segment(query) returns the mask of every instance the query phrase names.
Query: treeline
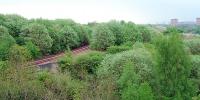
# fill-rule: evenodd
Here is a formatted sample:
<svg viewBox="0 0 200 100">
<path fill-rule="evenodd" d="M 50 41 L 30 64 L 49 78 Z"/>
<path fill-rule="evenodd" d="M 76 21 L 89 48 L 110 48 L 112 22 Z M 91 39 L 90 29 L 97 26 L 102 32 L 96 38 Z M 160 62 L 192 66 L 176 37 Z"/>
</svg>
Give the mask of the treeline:
<svg viewBox="0 0 200 100">
<path fill-rule="evenodd" d="M 26 48 L 29 50 L 33 58 L 37 58 L 42 56 L 43 55 L 48 55 L 75 48 L 79 47 L 83 45 L 87 45 L 89 42 L 89 37 L 91 33 L 90 29 L 85 25 L 82 25 L 74 22 L 73 20 L 67 19 L 48 20 L 44 19 L 33 19 L 29 20 L 18 15 L 2 15 L 1 13 L 0 18 L 0 28 L 1 34 L 0 32 L 1 38 L 0 53 L 1 55 L 0 60 L 5 60 L 9 58 L 5 55 L 7 55 L 10 47 L 14 44 L 17 44 Z"/>
<path fill-rule="evenodd" d="M 152 33 L 151 29 L 148 28 L 142 25 L 136 25 L 132 22 L 116 21 L 111 21 L 107 23 L 89 23 L 88 25 L 84 25 L 77 23 L 72 20 L 68 19 L 58 19 L 54 20 L 40 19 L 31 19 L 29 20 L 21 16 L 17 15 L 5 15 L 1 14 L 0 17 L 1 38 L 0 53 L 1 53 L 0 60 L 7 60 L 8 56 L 7 55 L 10 47 L 15 44 L 19 45 L 24 47 L 29 50 L 33 58 L 39 58 L 43 55 L 49 55 L 79 47 L 84 45 L 91 44 L 91 48 L 98 50 L 106 50 L 106 48 L 113 45 L 130 44 L 136 42 L 136 41 L 141 42 L 148 42 L 154 37 Z"/>
</svg>

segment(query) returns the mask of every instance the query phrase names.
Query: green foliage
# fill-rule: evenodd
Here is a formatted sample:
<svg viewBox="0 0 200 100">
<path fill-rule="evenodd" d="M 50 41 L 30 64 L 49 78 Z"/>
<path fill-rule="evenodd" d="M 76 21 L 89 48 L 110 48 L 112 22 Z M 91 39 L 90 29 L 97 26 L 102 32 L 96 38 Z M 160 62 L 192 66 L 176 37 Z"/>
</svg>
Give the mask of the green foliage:
<svg viewBox="0 0 200 100">
<path fill-rule="evenodd" d="M 71 27 L 67 26 L 63 28 L 62 28 L 59 33 L 61 34 L 61 48 L 67 50 L 67 49 L 77 47 L 79 44 L 78 40 L 79 42 L 79 38 L 77 34 Z"/>
<path fill-rule="evenodd" d="M 113 54 L 125 51 L 132 49 L 131 47 L 122 45 L 123 46 L 111 46 L 107 48 L 107 52 Z"/>
<path fill-rule="evenodd" d="M 8 65 L 7 61 L 0 61 L 0 72 L 4 70 L 8 67 Z"/>
<path fill-rule="evenodd" d="M 123 34 L 122 25 L 121 26 L 120 22 L 118 22 L 114 20 L 109 22 L 108 21 L 107 26 L 111 31 L 114 35 L 116 39 L 115 40 L 115 44 L 118 45 L 122 44 L 124 42 L 123 38 Z"/>
<path fill-rule="evenodd" d="M 85 45 L 89 43 L 89 32 L 87 28 L 87 27 L 79 25 L 80 24 L 73 24 L 75 25 L 71 26 L 74 30 L 75 32 L 76 30 L 77 35 L 79 39 L 78 41 L 80 43 L 78 44 Z"/>
<path fill-rule="evenodd" d="M 23 32 L 22 35 L 24 37 L 28 40 L 31 40 L 33 44 L 34 42 L 34 44 L 39 47 L 42 52 L 42 53 L 46 53 L 49 52 L 50 47 L 51 49 L 52 43 L 53 41 L 49 35 L 49 34 L 45 26 L 35 23 L 32 23 L 23 27 L 22 32 Z"/>
<path fill-rule="evenodd" d="M 197 91 L 197 95 L 198 94 L 200 93 L 200 83 L 199 85 L 200 81 L 200 56 L 198 55 L 193 55 L 191 56 L 192 60 L 191 59 L 192 63 L 192 67 L 190 77 L 194 82 L 196 86 L 197 84 L 197 89 L 196 87 Z"/>
<path fill-rule="evenodd" d="M 142 41 L 142 38 L 140 34 L 139 36 L 139 32 L 137 28 L 137 25 L 133 24 L 135 23 L 128 22 L 130 23 L 124 23 L 122 27 L 123 31 L 123 41 L 125 42 L 129 42 L 129 41 L 133 43 L 137 41 Z"/>
<path fill-rule="evenodd" d="M 13 37 L 9 35 L 8 31 L 5 27 L 1 26 L 0 27 L 0 60 L 4 60 L 8 59 L 8 55 L 9 49 L 11 46 L 15 44 L 15 41 Z"/>
<path fill-rule="evenodd" d="M 79 69 L 87 70 L 86 71 L 87 73 L 92 74 L 96 74 L 96 71 L 97 69 L 104 57 L 104 54 L 100 52 L 92 51 L 90 52 L 88 52 L 84 54 L 80 55 L 79 56 L 75 58 L 74 67 L 74 68 Z M 77 67 L 79 68 L 76 68 Z"/>
<path fill-rule="evenodd" d="M 5 21 L 3 22 L 5 27 L 9 28 L 8 29 L 8 32 L 14 37 L 20 36 L 18 35 L 21 33 L 21 29 L 23 25 L 26 25 L 27 21 L 26 19 L 18 15 L 5 15 Z"/>
<path fill-rule="evenodd" d="M 139 78 L 139 76 L 134 72 L 134 68 L 133 66 L 135 65 L 131 64 L 128 64 L 124 66 L 122 75 L 120 77 L 118 81 L 118 82 L 120 86 L 121 92 L 121 99 L 124 100 L 154 100 L 153 91 L 152 92 L 151 88 L 148 83 L 144 82 L 145 83 L 140 83 Z"/>
<path fill-rule="evenodd" d="M 64 57 L 60 58 L 58 61 L 59 67 L 61 72 L 65 72 L 67 70 L 71 71 L 73 69 L 72 64 L 72 57 L 71 53 L 66 53 Z"/>
<path fill-rule="evenodd" d="M 100 52 L 92 51 L 90 52 L 88 52 L 84 54 L 76 56 L 77 57 L 71 57 L 73 56 L 68 53 L 66 53 L 66 55 L 62 58 L 59 60 L 59 67 L 61 70 L 61 72 L 70 72 L 73 77 L 83 79 L 87 76 L 87 74 L 95 75 L 96 73 L 96 71 L 99 65 L 103 59 L 104 54 Z"/>
<path fill-rule="evenodd" d="M 155 69 L 155 80 L 157 80 L 157 85 L 155 85 L 155 92 L 156 90 L 158 95 L 158 99 L 176 99 L 180 98 L 185 100 L 189 100 L 194 94 L 194 92 L 193 87 L 189 78 L 191 66 L 190 67 L 191 63 L 190 60 L 184 48 L 183 42 L 179 34 L 175 33 L 178 32 L 175 30 L 171 35 L 163 37 L 161 37 L 155 42 L 155 46 L 158 51 L 158 55 L 157 63 L 158 63 Z"/>
<path fill-rule="evenodd" d="M 21 46 L 15 45 L 14 45 L 10 48 L 9 53 L 9 59 L 8 59 L 10 64 L 12 65 L 10 66 L 23 67 L 27 62 L 28 61 L 31 59 L 31 55 L 29 51 L 25 48 Z"/>
<path fill-rule="evenodd" d="M 30 53 L 33 59 L 34 58 L 39 58 L 41 55 L 40 49 L 30 41 L 28 42 L 26 42 L 26 44 L 24 46 Z"/>
<path fill-rule="evenodd" d="M 200 54 L 200 39 L 198 38 L 196 39 L 192 39 L 188 40 L 187 39 L 185 43 L 187 47 L 188 47 L 190 52 L 192 52 L 190 53 L 196 55 Z"/>
<path fill-rule="evenodd" d="M 167 28 L 163 33 L 164 35 L 168 35 L 172 34 L 181 33 L 184 31 L 176 27 L 167 27 Z"/>
<path fill-rule="evenodd" d="M 140 26 L 138 27 L 139 31 L 140 35 L 141 33 L 142 38 L 142 42 L 150 42 L 152 39 L 152 35 L 154 34 L 151 30 L 144 26 Z"/>
<path fill-rule="evenodd" d="M 39 81 L 40 80 L 44 85 L 46 89 L 47 88 L 49 92 L 51 92 L 53 94 L 53 98 L 50 99 L 57 99 L 62 100 L 66 99 L 67 100 L 79 100 L 84 98 L 84 90 L 85 84 L 82 82 L 71 78 L 70 75 L 64 74 L 59 74 L 59 75 L 57 74 L 53 75 L 46 72 L 43 72 L 39 73 L 37 77 Z"/>
<path fill-rule="evenodd" d="M 106 97 L 103 99 L 112 99 L 117 98 L 116 95 L 119 96 L 118 91 L 115 90 L 118 89 L 117 81 L 120 77 L 122 74 L 123 68 L 125 64 L 132 62 L 130 63 L 134 64 L 133 69 L 134 67 L 134 71 L 139 77 L 138 81 L 144 82 L 145 81 L 150 81 L 152 77 L 152 66 L 153 68 L 155 61 L 154 63 L 153 58 L 150 52 L 148 52 L 144 47 L 140 48 L 136 48 L 130 51 L 126 51 L 121 53 L 119 53 L 112 55 L 107 55 L 102 62 L 97 74 L 100 81 L 99 85 L 100 89 L 104 89 L 100 91 L 100 94 L 104 97 Z"/>
<path fill-rule="evenodd" d="M 108 47 L 114 45 L 115 39 L 114 35 L 113 34 L 109 29 L 107 26 L 102 24 L 103 25 L 98 25 L 94 30 L 92 39 L 91 46 L 93 49 L 100 50 L 106 50 L 107 48 Z"/>
<path fill-rule="evenodd" d="M 28 100 L 44 99 L 48 98 L 47 94 L 46 94 L 47 92 L 38 81 L 31 81 L 19 84 L 19 83 L 11 81 L 7 81 L 5 82 L 1 82 L 0 85 L 1 90 L 0 91 L 0 98 L 3 100 L 23 100 L 30 99 Z"/>
</svg>

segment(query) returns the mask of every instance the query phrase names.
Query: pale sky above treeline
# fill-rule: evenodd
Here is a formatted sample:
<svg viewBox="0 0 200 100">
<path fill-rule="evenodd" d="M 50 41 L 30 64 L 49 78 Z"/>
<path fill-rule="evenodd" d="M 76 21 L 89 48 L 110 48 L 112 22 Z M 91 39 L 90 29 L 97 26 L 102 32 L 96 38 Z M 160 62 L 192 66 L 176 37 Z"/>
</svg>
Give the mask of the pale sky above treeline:
<svg viewBox="0 0 200 100">
<path fill-rule="evenodd" d="M 27 18 L 39 18 L 54 19 L 63 18 L 67 19 L 69 18 L 74 20 L 80 23 L 86 23 L 95 21 L 100 22 L 104 22 L 108 21 L 112 19 L 130 21 L 141 24 L 168 23 L 171 18 L 177 18 L 181 21 L 195 21 L 196 17 L 200 17 L 200 0 L 0 0 L 0 14 L 17 14 Z"/>
</svg>

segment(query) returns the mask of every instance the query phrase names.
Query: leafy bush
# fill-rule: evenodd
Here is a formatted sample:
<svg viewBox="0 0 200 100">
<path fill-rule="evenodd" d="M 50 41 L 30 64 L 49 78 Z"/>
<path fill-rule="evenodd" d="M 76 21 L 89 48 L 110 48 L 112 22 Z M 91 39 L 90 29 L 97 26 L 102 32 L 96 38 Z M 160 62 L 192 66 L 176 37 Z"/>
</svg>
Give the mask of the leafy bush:
<svg viewBox="0 0 200 100">
<path fill-rule="evenodd" d="M 24 66 L 27 62 L 28 61 L 32 58 L 30 52 L 25 48 L 21 46 L 17 45 L 13 45 L 10 49 L 9 52 L 9 59 L 8 60 L 11 65 L 18 67 L 17 69 Z"/>
<path fill-rule="evenodd" d="M 61 48 L 67 50 L 67 49 L 76 47 L 81 43 L 77 42 L 79 41 L 79 38 L 77 34 L 71 27 L 67 26 L 65 27 L 60 30 L 61 38 Z"/>
<path fill-rule="evenodd" d="M 92 52 L 88 52 L 84 54 L 80 55 L 79 56 L 75 58 L 74 66 L 75 68 L 77 67 L 81 67 L 81 69 L 87 70 L 86 71 L 87 73 L 92 74 L 96 74 L 96 71 L 97 69 L 104 57 L 104 54 L 100 52 L 94 51 L 90 51 Z M 78 68 L 76 68 L 78 69 L 80 68 Z"/>
<path fill-rule="evenodd" d="M 60 58 L 58 61 L 59 67 L 61 72 L 65 72 L 66 70 L 71 71 L 73 70 L 72 58 L 72 54 L 70 52 L 66 52 L 64 57 Z"/>
<path fill-rule="evenodd" d="M 50 51 L 49 49 L 51 48 L 53 41 L 49 35 L 48 31 L 44 25 L 41 25 L 36 23 L 32 23 L 28 25 L 27 25 L 22 28 L 22 34 L 20 34 L 28 40 L 31 40 L 33 44 L 34 42 L 34 44 L 39 47 L 42 52 L 42 53 L 46 53 Z"/>
<path fill-rule="evenodd" d="M 116 39 L 115 38 L 115 43 L 116 45 L 120 45 L 124 42 L 123 37 L 123 31 L 121 23 L 117 21 L 113 20 L 114 21 L 111 21 L 105 24 L 107 25 L 107 26 L 111 31 L 114 35 Z"/>
<path fill-rule="evenodd" d="M 53 94 L 53 98 L 51 99 L 57 99 L 62 100 L 66 99 L 67 100 L 79 100 L 84 98 L 84 96 L 85 84 L 82 82 L 71 78 L 69 74 L 59 74 L 55 75 L 57 74 L 52 75 L 54 74 L 50 74 L 47 72 L 40 72 L 37 77 L 39 81 L 40 80 L 44 85 L 46 89 L 47 87 L 47 90 Z"/>
<path fill-rule="evenodd" d="M 18 37 L 21 32 L 21 28 L 24 27 L 22 26 L 27 24 L 27 19 L 26 19 L 23 17 L 18 15 L 12 14 L 8 14 L 10 15 L 5 15 L 5 21 L 3 22 L 5 27 L 8 28 L 8 32 L 9 32 L 11 36 L 16 37 Z"/>
<path fill-rule="evenodd" d="M 14 38 L 10 35 L 9 35 L 8 31 L 5 27 L 1 26 L 0 27 L 0 60 L 4 60 L 8 59 L 8 53 L 11 46 L 15 44 L 15 42 Z"/>
<path fill-rule="evenodd" d="M 107 48 L 107 52 L 113 54 L 118 53 L 124 51 L 130 50 L 132 48 L 128 46 L 122 46 L 124 45 L 120 46 L 111 46 Z"/>
<path fill-rule="evenodd" d="M 200 39 L 197 38 L 197 39 L 186 40 L 185 43 L 187 47 L 188 47 L 190 52 L 192 53 L 190 54 L 197 55 L 195 54 L 200 54 Z"/>
<path fill-rule="evenodd" d="M 119 79 L 118 82 L 120 88 L 121 96 L 122 100 L 154 100 L 153 91 L 152 92 L 151 88 L 148 83 L 144 82 L 145 83 L 141 83 L 139 80 L 140 76 L 138 76 L 134 71 L 133 65 L 134 67 L 134 65 L 130 63 L 128 63 L 124 66 L 122 74 Z"/>
<path fill-rule="evenodd" d="M 20 83 L 13 81 L 1 81 L 0 86 L 1 90 L 0 88 L 0 98 L 4 100 L 25 100 L 27 99 L 32 100 L 41 99 L 45 99 L 49 98 L 50 100 L 50 96 L 48 96 L 48 90 L 47 92 L 39 81 L 30 81 L 22 83 Z"/>
<path fill-rule="evenodd" d="M 130 23 L 124 23 L 122 26 L 123 40 L 125 44 L 125 42 L 129 42 L 129 41 L 133 43 L 137 41 L 142 41 L 142 38 L 140 34 L 139 35 L 139 30 L 137 29 L 137 25 L 133 24 L 135 23 L 128 22 Z"/>
<path fill-rule="evenodd" d="M 94 29 L 93 38 L 92 36 L 91 46 L 93 49 L 100 50 L 106 50 L 107 48 L 108 47 L 114 45 L 115 41 L 115 38 L 113 34 L 106 25 L 99 25 Z"/>
<path fill-rule="evenodd" d="M 59 66 L 61 70 L 61 72 L 70 72 L 73 77 L 77 78 L 84 79 L 88 73 L 90 74 L 94 74 L 95 76 L 96 72 L 96 71 L 99 65 L 103 59 L 104 54 L 100 52 L 95 51 L 91 51 L 84 54 L 80 55 L 79 55 L 76 57 L 72 57 L 72 56 L 68 54 L 64 57 L 59 60 Z"/>
<path fill-rule="evenodd" d="M 33 59 L 34 58 L 39 58 L 41 55 L 40 49 L 30 41 L 28 42 L 26 42 L 26 44 L 24 46 L 30 53 Z"/>
<path fill-rule="evenodd" d="M 8 66 L 8 65 L 7 61 L 0 61 L 0 71 L 1 71 L 5 70 Z"/>
<path fill-rule="evenodd" d="M 99 86 L 100 89 L 102 89 L 99 94 L 103 96 L 104 98 L 102 99 L 114 99 L 119 98 L 118 95 L 119 97 L 118 91 L 116 91 L 119 87 L 117 84 L 117 80 L 119 79 L 122 74 L 123 68 L 125 64 L 132 62 L 130 63 L 134 64 L 134 71 L 139 77 L 138 81 L 142 81 L 140 82 L 146 81 L 150 81 L 152 76 L 152 67 L 153 67 L 155 62 L 153 60 L 151 53 L 149 52 L 144 48 L 135 48 L 134 50 L 122 52 L 123 53 L 119 53 L 112 55 L 107 55 L 102 62 L 97 74 L 100 81 Z"/>
<path fill-rule="evenodd" d="M 200 81 L 200 56 L 198 55 L 193 55 L 191 56 L 192 60 L 191 59 L 192 63 L 192 68 L 191 72 L 190 77 L 194 82 L 197 86 L 197 94 L 200 94 L 200 83 L 199 85 Z"/>
<path fill-rule="evenodd" d="M 180 36 L 180 33 L 179 35 L 175 29 L 175 31 L 171 33 L 170 32 L 168 36 L 158 38 L 156 42 L 155 41 L 155 46 L 158 52 L 157 57 L 158 55 L 157 61 L 158 63 L 156 67 L 155 68 L 155 80 L 157 81 L 157 85 L 153 85 L 155 86 L 154 88 L 158 95 L 158 99 L 179 99 L 186 100 L 191 99 L 194 94 L 194 89 L 191 82 L 189 78 L 191 67 L 191 63 L 189 58 L 184 48 L 184 45 L 182 40 Z"/>
<path fill-rule="evenodd" d="M 192 63 L 192 70 L 191 77 L 195 78 L 200 79 L 200 56 L 198 55 L 192 55 L 192 61 L 191 59 Z"/>
</svg>

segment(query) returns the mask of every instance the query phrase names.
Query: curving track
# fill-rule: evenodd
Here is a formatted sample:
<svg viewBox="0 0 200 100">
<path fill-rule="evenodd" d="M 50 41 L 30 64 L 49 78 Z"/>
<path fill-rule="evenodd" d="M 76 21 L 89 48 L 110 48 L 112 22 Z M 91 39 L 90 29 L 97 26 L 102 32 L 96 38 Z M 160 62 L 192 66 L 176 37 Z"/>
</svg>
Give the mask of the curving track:
<svg viewBox="0 0 200 100">
<path fill-rule="evenodd" d="M 44 65 L 50 63 L 56 62 L 57 59 L 64 56 L 64 52 L 61 52 L 63 53 L 59 53 L 54 55 L 47 56 L 41 59 L 34 61 L 34 64 L 39 65 L 37 66 Z M 88 45 L 84 46 L 83 46 L 79 48 L 72 50 L 72 53 L 75 55 L 89 50 L 89 49 Z"/>
</svg>

